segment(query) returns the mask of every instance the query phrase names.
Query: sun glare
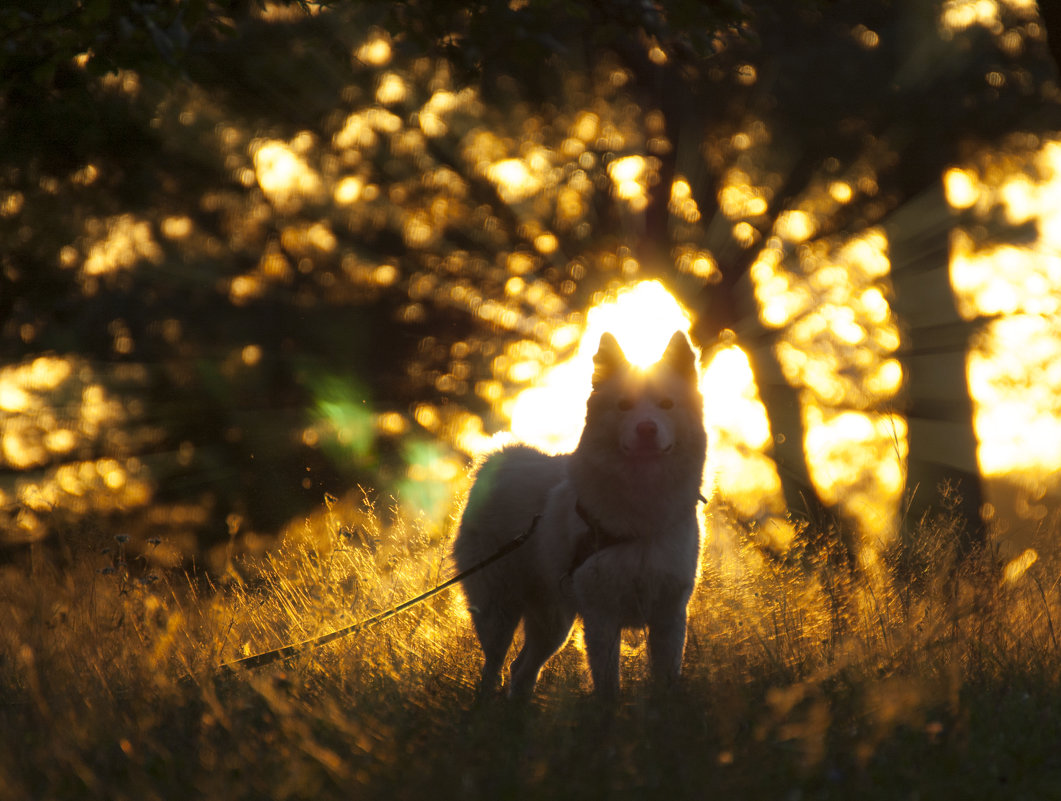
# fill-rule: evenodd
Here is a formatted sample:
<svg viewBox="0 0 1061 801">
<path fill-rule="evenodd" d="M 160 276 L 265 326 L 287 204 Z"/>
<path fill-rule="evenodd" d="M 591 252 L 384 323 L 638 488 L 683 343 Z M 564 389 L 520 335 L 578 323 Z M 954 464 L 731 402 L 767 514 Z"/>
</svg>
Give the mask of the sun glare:
<svg viewBox="0 0 1061 801">
<path fill-rule="evenodd" d="M 783 330 L 776 352 L 786 379 L 802 391 L 806 451 L 813 480 L 826 502 L 840 505 L 872 541 L 885 541 L 895 534 L 899 500 L 905 485 L 908 429 L 904 417 L 888 411 L 902 389 L 906 373 L 897 355 L 901 336 L 888 297 L 891 268 L 887 235 L 872 228 L 853 238 L 813 239 L 817 221 L 808 213 L 793 211 L 784 214 L 750 270 L 764 325 Z M 1059 331 L 1058 204 L 1061 144 L 1041 141 L 1028 151 L 949 169 L 942 178 L 949 206 L 969 219 L 952 233 L 950 275 L 959 312 L 968 320 L 997 315 L 973 341 L 968 361 L 981 468 L 988 477 L 1022 471 L 1055 472 L 1059 463 Z M 582 427 L 595 350 L 604 331 L 614 333 L 631 362 L 645 367 L 658 359 L 674 330 L 689 331 L 692 317 L 658 282 L 644 282 L 601 301 L 588 312 L 575 356 L 559 365 L 536 363 L 540 372 L 527 373 L 528 388 L 514 398 L 496 401 L 511 422 L 510 437 L 555 453 L 576 448 Z M 721 494 L 746 518 L 763 520 L 778 511 L 780 484 L 770 453 L 772 434 L 744 351 L 732 347 L 717 349 L 703 371 L 705 417 L 712 439 L 709 469 Z M 999 212 L 1013 226 L 1035 223 L 1036 241 L 981 243 L 972 224 Z M 672 200 L 684 198 L 684 187 L 676 182 Z M 616 166 L 612 178 L 632 178 L 628 175 Z"/>
<path fill-rule="evenodd" d="M 615 335 L 630 362 L 644 367 L 658 361 L 675 331 L 689 332 L 691 315 L 662 285 L 655 281 L 641 283 L 601 302 L 589 311 L 576 356 L 547 370 L 536 384 L 520 393 L 509 406 L 510 432 L 489 442 L 493 448 L 512 440 L 528 443 L 550 453 L 570 452 L 577 446 L 585 415 L 585 400 L 590 390 L 594 354 L 604 331 Z M 707 471 L 709 480 L 749 519 L 781 509 L 780 483 L 773 462 L 766 454 L 772 440 L 769 425 L 746 353 L 734 345 L 719 348 L 701 370 L 701 387 L 705 398 L 704 413 L 712 444 Z"/>
<path fill-rule="evenodd" d="M 550 453 L 568 452 L 577 445 L 585 414 L 584 402 L 589 392 L 594 358 L 602 333 L 609 332 L 615 335 L 628 359 L 635 365 L 647 366 L 658 360 L 675 331 L 689 331 L 690 315 L 659 282 L 640 283 L 601 302 L 587 313 L 585 327 L 575 356 L 547 371 L 534 386 L 525 390 L 512 401 L 509 412 L 511 438 L 534 445 Z"/>
<path fill-rule="evenodd" d="M 589 311 L 576 356 L 545 371 L 537 383 L 520 393 L 507 407 L 511 423 L 510 431 L 483 443 L 492 448 L 515 441 L 531 444 L 549 453 L 569 452 L 577 446 L 585 418 L 585 399 L 589 395 L 594 355 L 603 332 L 614 333 L 628 358 L 636 365 L 647 366 L 658 361 L 675 330 L 689 331 L 692 317 L 659 282 L 644 282 L 608 298 Z M 747 355 L 734 344 L 717 348 L 702 365 L 700 383 L 704 398 L 704 417 L 710 444 L 703 492 L 707 495 L 717 490 L 743 518 L 759 522 L 762 535 L 778 548 L 788 546 L 795 534 L 784 517 L 784 503 L 776 467 L 769 453 L 772 441 L 770 428 Z"/>
<path fill-rule="evenodd" d="M 580 355 L 586 350 L 585 356 L 590 365 L 601 335 L 608 331 L 616 336 L 627 358 L 636 366 L 647 367 L 659 359 L 676 330 L 688 332 L 691 322 L 690 315 L 658 281 L 641 283 L 590 310 L 587 316 L 587 323 Z"/>
<path fill-rule="evenodd" d="M 969 209 L 972 225 L 956 230 L 951 237 L 950 277 L 959 312 L 965 319 L 992 318 L 976 336 L 968 358 L 969 389 L 975 404 L 974 418 L 981 469 L 988 477 L 1014 473 L 1055 474 L 1061 464 L 1061 377 L 1061 249 L 1058 233 L 1061 228 L 1061 141 L 1047 140 L 1034 150 L 988 159 L 982 164 L 949 172 L 950 180 L 946 199 L 957 210 Z M 999 214 L 1013 226 L 1036 223 L 1033 241 L 996 242 L 986 246 L 975 241 L 975 224 Z"/>
<path fill-rule="evenodd" d="M 769 455 L 772 439 L 768 417 L 762 403 L 747 354 L 738 346 L 726 346 L 719 349 L 704 367 L 701 377 L 704 411 L 710 442 L 707 467 L 709 483 L 743 519 L 760 521 L 762 534 L 775 546 L 783 548 L 793 539 L 794 531 L 783 518 L 784 503 L 777 469 Z"/>
</svg>

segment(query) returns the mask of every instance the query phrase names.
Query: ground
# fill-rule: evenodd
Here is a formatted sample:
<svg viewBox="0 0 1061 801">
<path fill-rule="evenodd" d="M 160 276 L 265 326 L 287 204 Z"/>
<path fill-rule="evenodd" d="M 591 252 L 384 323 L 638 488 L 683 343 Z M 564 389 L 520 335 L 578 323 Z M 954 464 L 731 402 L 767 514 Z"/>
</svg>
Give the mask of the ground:
<svg viewBox="0 0 1061 801">
<path fill-rule="evenodd" d="M 660 694 L 647 682 L 645 637 L 633 631 L 624 646 L 624 691 L 614 707 L 592 698 L 577 633 L 547 669 L 533 701 L 474 700 L 480 654 L 458 589 L 367 631 L 279 664 L 227 677 L 215 669 L 223 661 L 340 627 L 424 590 L 449 571 L 447 538 L 365 511 L 357 527 L 325 520 L 305 541 L 287 543 L 264 560 L 236 562 L 230 575 L 214 579 L 136 565 L 56 564 L 43 552 L 3 567 L 0 597 L 7 619 L 0 642 L 0 784 L 8 798 L 520 798 L 914 798 L 951 794 L 963 798 L 1055 797 L 1061 772 L 1061 691 L 1058 686 L 1058 559 L 1047 548 L 1057 529 L 1045 530 L 1035 563 L 1007 571 L 991 548 L 956 561 L 943 530 L 924 530 L 921 559 L 901 584 L 890 570 L 853 577 L 808 559 L 780 561 L 738 541 L 726 556 L 709 547 L 692 608 L 684 680 L 678 689 Z"/>
</svg>

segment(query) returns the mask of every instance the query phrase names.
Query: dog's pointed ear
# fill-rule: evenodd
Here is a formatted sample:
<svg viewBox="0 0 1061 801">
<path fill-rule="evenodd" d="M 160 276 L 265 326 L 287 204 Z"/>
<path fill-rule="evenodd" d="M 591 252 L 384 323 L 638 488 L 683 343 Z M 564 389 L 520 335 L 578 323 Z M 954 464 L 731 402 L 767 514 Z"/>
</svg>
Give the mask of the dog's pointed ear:
<svg viewBox="0 0 1061 801">
<path fill-rule="evenodd" d="M 676 331 L 672 337 L 660 361 L 676 372 L 679 376 L 695 381 L 697 376 L 696 355 L 686 335 L 680 331 Z"/>
<path fill-rule="evenodd" d="M 592 385 L 595 389 L 617 371 L 627 369 L 629 364 L 615 337 L 611 333 L 605 332 L 601 337 L 599 346 L 593 360 L 594 366 Z"/>
</svg>

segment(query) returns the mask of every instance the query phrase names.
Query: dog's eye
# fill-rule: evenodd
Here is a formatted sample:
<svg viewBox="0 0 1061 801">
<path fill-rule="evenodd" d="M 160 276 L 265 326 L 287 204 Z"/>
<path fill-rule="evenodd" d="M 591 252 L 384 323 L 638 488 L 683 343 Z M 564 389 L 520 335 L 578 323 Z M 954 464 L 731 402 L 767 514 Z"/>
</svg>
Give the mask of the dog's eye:
<svg viewBox="0 0 1061 801">
<path fill-rule="evenodd" d="M 663 398 L 658 401 L 658 405 L 661 409 L 668 410 L 674 407 L 674 401 L 670 398 Z"/>
<path fill-rule="evenodd" d="M 623 398 L 619 400 L 617 405 L 619 410 L 624 411 L 628 411 L 633 408 L 634 404 L 632 400 L 628 398 Z"/>
</svg>

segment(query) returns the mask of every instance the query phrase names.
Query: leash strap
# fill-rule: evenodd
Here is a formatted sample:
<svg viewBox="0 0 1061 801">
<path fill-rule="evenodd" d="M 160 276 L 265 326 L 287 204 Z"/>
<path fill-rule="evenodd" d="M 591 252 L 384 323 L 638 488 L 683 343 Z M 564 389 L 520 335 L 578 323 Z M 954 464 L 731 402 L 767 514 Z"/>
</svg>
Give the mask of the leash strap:
<svg viewBox="0 0 1061 801">
<path fill-rule="evenodd" d="M 241 670 L 258 668 L 272 663 L 290 658 L 302 652 L 321 647 L 343 637 L 369 628 L 387 620 L 439 594 L 459 582 L 512 552 L 524 544 L 534 531 L 540 518 L 540 514 L 533 518 L 528 529 L 489 556 L 426 592 L 367 619 L 326 634 L 265 652 L 244 657 L 218 666 L 218 671 L 225 674 L 233 674 Z"/>
</svg>

